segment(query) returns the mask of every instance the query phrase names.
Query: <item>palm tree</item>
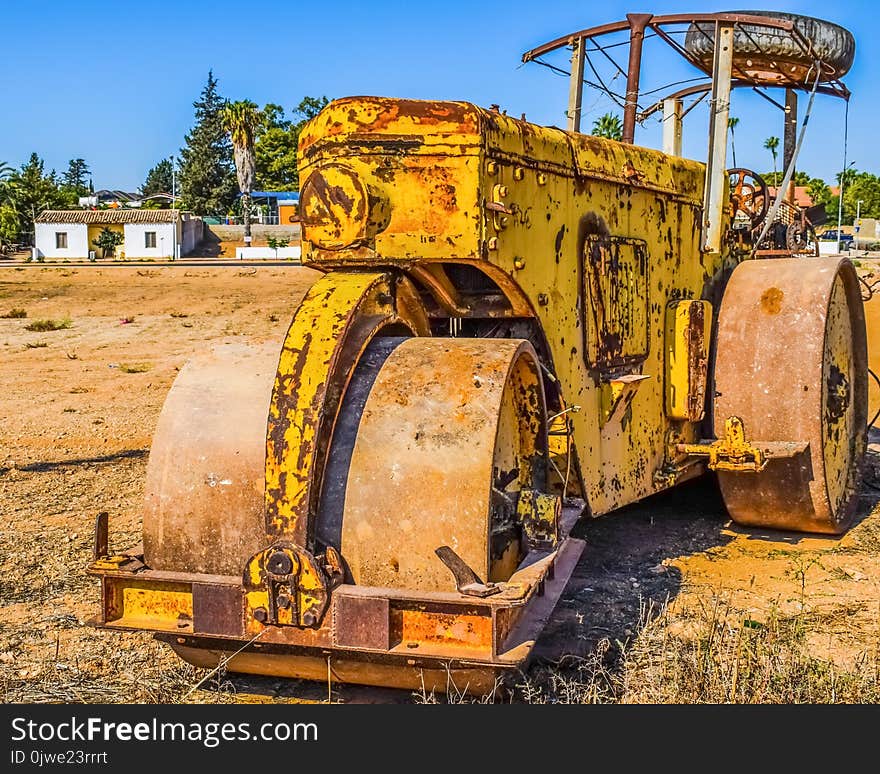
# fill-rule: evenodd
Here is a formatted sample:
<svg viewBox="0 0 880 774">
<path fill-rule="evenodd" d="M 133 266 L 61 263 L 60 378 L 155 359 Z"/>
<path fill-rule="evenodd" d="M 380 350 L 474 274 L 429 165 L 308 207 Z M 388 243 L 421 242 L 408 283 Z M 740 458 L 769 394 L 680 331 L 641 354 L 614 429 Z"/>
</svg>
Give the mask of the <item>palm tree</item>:
<svg viewBox="0 0 880 774">
<path fill-rule="evenodd" d="M 733 161 L 732 166 L 736 168 L 735 143 L 735 127 L 739 124 L 739 119 L 735 117 L 729 117 L 728 122 L 728 127 L 730 132 L 731 138 L 732 160 Z"/>
<path fill-rule="evenodd" d="M 230 135 L 233 147 L 238 182 L 242 197 L 245 244 L 250 244 L 251 230 L 250 222 L 251 208 L 251 193 L 255 183 L 256 165 L 254 146 L 254 136 L 263 120 L 263 115 L 256 104 L 248 100 L 230 102 L 224 107 L 221 115 L 224 128 Z"/>
<path fill-rule="evenodd" d="M 777 152 L 780 141 L 778 137 L 772 136 L 765 141 L 764 146 L 767 149 L 771 152 L 773 160 L 774 176 L 774 185 L 778 186 L 779 182 L 777 178 Z"/>
<path fill-rule="evenodd" d="M 620 141 L 622 138 L 623 129 L 620 117 L 612 113 L 606 113 L 594 121 L 592 131 L 592 135 Z"/>
<path fill-rule="evenodd" d="M 4 162 L 0 162 L 0 205 L 6 205 L 15 209 L 16 200 L 15 198 L 16 188 L 12 181 L 9 180 L 15 170 L 10 166 Z"/>
</svg>

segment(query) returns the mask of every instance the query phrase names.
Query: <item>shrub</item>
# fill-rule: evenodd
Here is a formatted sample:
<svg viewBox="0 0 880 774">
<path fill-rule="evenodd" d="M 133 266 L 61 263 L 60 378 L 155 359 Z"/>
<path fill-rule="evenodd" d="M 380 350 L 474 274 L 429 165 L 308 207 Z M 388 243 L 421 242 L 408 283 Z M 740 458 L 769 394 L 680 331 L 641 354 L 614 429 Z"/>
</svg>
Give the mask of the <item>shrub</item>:
<svg viewBox="0 0 880 774">
<path fill-rule="evenodd" d="M 45 319 L 35 320 L 24 327 L 26 330 L 36 332 L 45 332 L 71 328 L 72 326 L 72 320 L 68 317 L 59 320 Z"/>
</svg>

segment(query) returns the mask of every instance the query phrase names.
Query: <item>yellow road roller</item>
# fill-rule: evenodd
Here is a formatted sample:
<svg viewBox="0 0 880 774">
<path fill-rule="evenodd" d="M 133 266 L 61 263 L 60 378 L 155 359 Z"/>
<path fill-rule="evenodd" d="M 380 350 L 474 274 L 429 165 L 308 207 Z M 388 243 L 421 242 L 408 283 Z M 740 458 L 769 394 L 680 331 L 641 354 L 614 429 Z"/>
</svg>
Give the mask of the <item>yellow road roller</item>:
<svg viewBox="0 0 880 774">
<path fill-rule="evenodd" d="M 363 97 L 334 100 L 304 127 L 299 143 L 303 264 L 322 272 L 294 313 L 282 346 L 223 345 L 185 365 L 171 388 L 154 434 L 146 478 L 142 545 L 120 554 L 109 551 L 107 516 L 98 517 L 93 572 L 102 584 L 99 625 L 113 630 L 151 630 L 191 664 L 239 672 L 444 691 L 449 681 L 476 694 L 525 663 L 586 545 L 570 535 L 576 520 L 604 514 L 714 470 L 730 517 L 741 525 L 834 534 L 844 531 L 853 516 L 866 440 L 867 374 L 863 307 L 854 266 L 845 258 L 761 253 L 777 202 L 738 169 L 734 188 L 725 161 L 730 90 L 742 86 L 847 97 L 840 55 L 805 37 L 803 17 L 728 14 L 667 17 L 643 15 L 569 35 L 523 55 L 526 62 L 570 50 L 570 90 L 567 128 L 541 126 L 468 103 Z M 647 38 L 671 42 L 710 78 L 704 93 L 675 93 L 660 105 L 671 127 L 662 152 L 633 144 L 633 129 L 649 106 L 639 102 L 642 44 Z M 580 133 L 585 61 L 615 34 L 630 45 L 622 142 Z M 682 100 L 710 95 L 708 163 L 681 156 Z M 761 69 L 747 47 L 765 38 L 776 41 Z"/>
</svg>

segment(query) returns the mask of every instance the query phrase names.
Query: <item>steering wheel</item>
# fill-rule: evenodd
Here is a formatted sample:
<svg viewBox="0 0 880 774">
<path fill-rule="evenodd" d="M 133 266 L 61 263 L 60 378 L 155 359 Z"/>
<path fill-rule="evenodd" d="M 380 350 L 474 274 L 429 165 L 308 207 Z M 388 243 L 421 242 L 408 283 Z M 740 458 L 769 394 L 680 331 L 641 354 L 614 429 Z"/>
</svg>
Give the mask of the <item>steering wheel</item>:
<svg viewBox="0 0 880 774">
<path fill-rule="evenodd" d="M 730 215 L 732 220 L 740 212 L 744 213 L 749 219 L 752 229 L 757 228 L 763 221 L 767 214 L 769 207 L 769 194 L 767 185 L 761 176 L 750 170 L 743 168 L 733 168 L 728 170 L 730 182 Z"/>
</svg>

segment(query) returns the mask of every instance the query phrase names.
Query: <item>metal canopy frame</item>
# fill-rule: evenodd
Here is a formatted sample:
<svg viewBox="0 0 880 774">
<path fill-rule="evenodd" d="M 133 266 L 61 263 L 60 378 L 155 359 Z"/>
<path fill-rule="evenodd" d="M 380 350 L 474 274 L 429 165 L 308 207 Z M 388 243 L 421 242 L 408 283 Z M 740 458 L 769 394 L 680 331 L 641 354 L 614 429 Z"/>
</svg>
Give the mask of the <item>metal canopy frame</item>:
<svg viewBox="0 0 880 774">
<path fill-rule="evenodd" d="M 662 107 L 664 99 L 678 99 L 710 91 L 713 84 L 705 83 L 675 91 L 640 112 L 638 105 L 643 42 L 648 37 L 658 37 L 699 70 L 709 76 L 704 64 L 675 39 L 675 35 L 685 32 L 691 24 L 717 24 L 730 25 L 747 36 L 761 50 L 757 42 L 749 33 L 745 25 L 776 29 L 789 34 L 798 45 L 806 57 L 818 60 L 811 41 L 802 35 L 791 20 L 737 13 L 707 13 L 703 14 L 680 14 L 655 16 L 651 14 L 628 14 L 625 20 L 584 29 L 556 39 L 525 52 L 522 56 L 523 63 L 536 62 L 570 76 L 568 127 L 569 131 L 579 131 L 584 84 L 602 90 L 618 102 L 623 101 L 624 117 L 623 142 L 633 143 L 636 122 L 643 120 Z M 622 95 L 612 92 L 593 71 L 599 83 L 584 80 L 584 59 L 590 65 L 588 53 L 599 53 L 612 62 L 619 73 L 627 77 L 626 94 Z M 756 78 L 733 64 L 731 87 L 777 87 L 805 91 L 811 90 L 805 82 L 789 76 L 779 66 L 772 80 Z M 627 44 L 625 40 L 603 45 L 598 39 L 608 35 L 630 31 L 628 67 L 626 72 L 609 53 L 608 49 Z M 573 47 L 572 68 L 570 72 L 541 61 L 543 55 L 565 47 Z M 817 88 L 817 92 L 849 100 L 850 92 L 840 79 L 831 79 Z M 708 38 L 712 37 L 701 27 L 697 27 Z M 771 61 L 772 55 L 763 52 Z"/>
<path fill-rule="evenodd" d="M 735 88 L 750 87 L 786 112 L 784 153 L 787 167 L 795 152 L 795 130 L 797 119 L 797 91 L 818 92 L 848 100 L 851 94 L 830 64 L 821 60 L 811 41 L 799 31 L 792 20 L 744 13 L 716 13 L 660 15 L 642 13 L 627 15 L 625 20 L 580 30 L 531 49 L 522 55 L 523 63 L 536 62 L 569 76 L 568 131 L 580 132 L 584 84 L 604 92 L 623 108 L 622 143 L 633 144 L 636 124 L 662 109 L 664 125 L 664 152 L 681 156 L 682 121 L 686 113 L 710 93 L 709 136 L 704 196 L 701 247 L 706 252 L 720 252 L 722 243 L 725 206 L 727 137 L 731 90 Z M 658 37 L 688 62 L 709 77 L 709 81 L 675 90 L 640 111 L 639 98 L 678 86 L 689 81 L 679 81 L 643 94 L 640 89 L 643 42 L 650 37 Z M 798 47 L 805 60 L 814 63 L 807 71 L 796 74 L 789 72 L 756 40 L 748 27 L 774 30 L 787 35 Z M 744 69 L 735 62 L 734 33 L 743 33 L 758 52 L 757 60 L 770 66 L 768 70 Z M 590 53 L 599 53 L 613 64 L 618 74 L 626 76 L 626 90 L 624 96 L 613 92 L 590 61 Z M 692 25 L 714 45 L 711 66 L 688 50 L 675 36 L 688 33 Z M 543 55 L 565 47 L 573 49 L 570 72 L 542 60 Z M 628 45 L 628 61 L 626 70 L 613 58 L 608 49 Z M 785 107 L 765 93 L 761 87 L 785 88 Z M 629 32 L 629 40 L 603 41 L 605 35 Z M 585 63 L 599 83 L 584 79 Z M 683 99 L 689 96 L 698 97 L 687 109 L 683 109 Z M 813 82 L 807 80 L 816 70 Z"/>
</svg>

